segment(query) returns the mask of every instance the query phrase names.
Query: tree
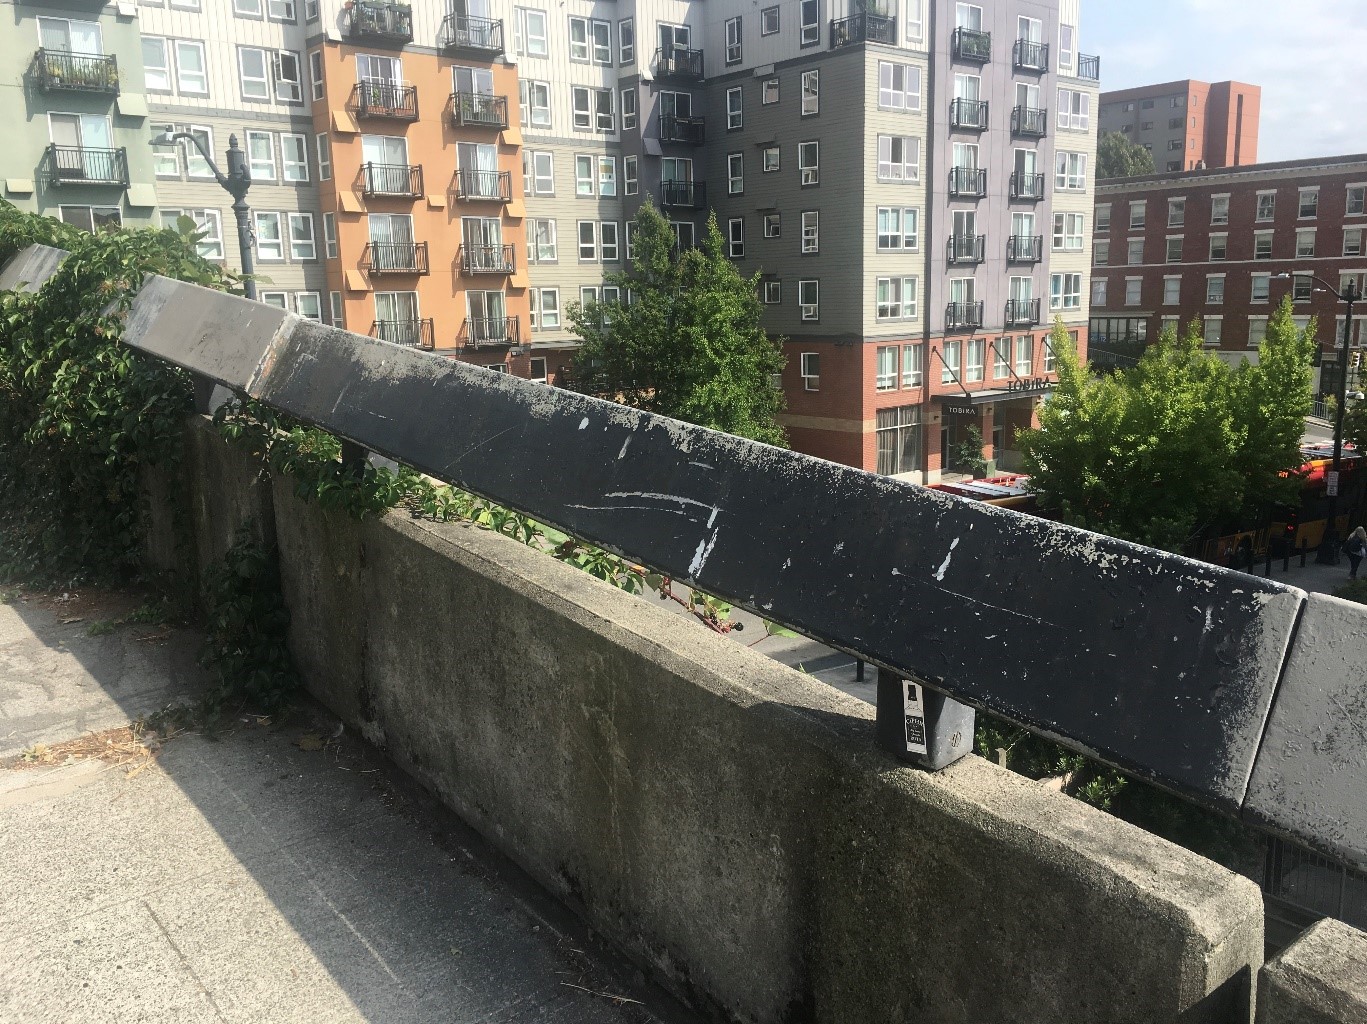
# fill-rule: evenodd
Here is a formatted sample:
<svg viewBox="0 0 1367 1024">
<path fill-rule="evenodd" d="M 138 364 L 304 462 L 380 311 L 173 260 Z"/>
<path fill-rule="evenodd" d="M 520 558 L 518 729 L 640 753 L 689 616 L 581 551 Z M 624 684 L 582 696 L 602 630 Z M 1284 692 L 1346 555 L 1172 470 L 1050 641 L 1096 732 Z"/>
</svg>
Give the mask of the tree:
<svg viewBox="0 0 1367 1024">
<path fill-rule="evenodd" d="M 1152 154 L 1141 145 L 1129 141 L 1122 133 L 1113 131 L 1100 134 L 1098 145 L 1097 168 L 1096 175 L 1098 179 L 1131 177 L 1156 173 Z"/>
<path fill-rule="evenodd" d="M 709 218 L 700 248 L 679 251 L 672 228 L 649 201 L 641 207 L 632 225 L 633 256 L 630 270 L 607 275 L 607 281 L 618 288 L 625 301 L 571 303 L 566 314 L 584 343 L 575 359 L 574 387 L 590 394 L 732 434 L 786 447 L 786 435 L 777 420 L 784 398 L 772 379 L 783 370 L 782 340 L 770 338 L 760 326 L 761 306 L 757 295 L 758 277 L 744 278 L 726 255 L 726 245 L 713 213 Z"/>
<path fill-rule="evenodd" d="M 1272 504 L 1295 500 L 1304 417 L 1310 409 L 1314 323 L 1303 332 L 1296 330 L 1288 300 L 1271 316 L 1257 365 L 1245 361 L 1236 369 L 1202 346 L 1201 331 L 1194 320 L 1182 337 L 1169 328 L 1134 367 L 1094 378 L 1071 349 L 1067 333 L 1057 322 L 1051 342 L 1058 356 L 1059 385 L 1040 413 L 1040 427 L 1023 435 L 1020 446 L 1043 508 L 1074 525 L 1162 548 L 1179 551 L 1207 529 L 1239 514 L 1264 514 Z"/>
</svg>

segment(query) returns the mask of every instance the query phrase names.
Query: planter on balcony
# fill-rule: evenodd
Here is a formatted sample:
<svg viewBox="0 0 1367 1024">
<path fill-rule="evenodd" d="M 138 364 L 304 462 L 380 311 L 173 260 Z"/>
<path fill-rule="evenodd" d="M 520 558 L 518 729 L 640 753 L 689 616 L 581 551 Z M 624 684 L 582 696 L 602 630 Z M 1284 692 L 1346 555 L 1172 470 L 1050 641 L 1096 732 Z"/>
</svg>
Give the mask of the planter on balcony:
<svg viewBox="0 0 1367 1024">
<path fill-rule="evenodd" d="M 110 55 L 87 54 L 40 49 L 35 54 L 32 66 L 33 77 L 43 92 L 69 91 L 111 95 L 119 95 L 120 89 L 116 56 Z"/>
<path fill-rule="evenodd" d="M 347 35 L 349 39 L 369 42 L 390 43 L 400 46 L 413 40 L 412 12 L 409 4 L 376 0 L 354 0 L 344 6 L 348 15 Z"/>
</svg>

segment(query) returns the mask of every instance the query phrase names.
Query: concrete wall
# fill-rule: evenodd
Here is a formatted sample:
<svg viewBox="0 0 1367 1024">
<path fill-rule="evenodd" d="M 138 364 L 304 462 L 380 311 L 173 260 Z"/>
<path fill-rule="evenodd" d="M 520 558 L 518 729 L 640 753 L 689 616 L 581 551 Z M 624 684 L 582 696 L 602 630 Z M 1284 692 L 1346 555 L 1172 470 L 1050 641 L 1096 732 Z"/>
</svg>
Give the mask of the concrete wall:
<svg viewBox="0 0 1367 1024">
<path fill-rule="evenodd" d="M 1302 938 L 1268 963 L 1260 979 L 1258 1024 L 1337 1024 L 1341 1022 L 1367 1023 L 1367 935 L 1337 921 L 1325 920 L 1312 927 Z"/>
</svg>

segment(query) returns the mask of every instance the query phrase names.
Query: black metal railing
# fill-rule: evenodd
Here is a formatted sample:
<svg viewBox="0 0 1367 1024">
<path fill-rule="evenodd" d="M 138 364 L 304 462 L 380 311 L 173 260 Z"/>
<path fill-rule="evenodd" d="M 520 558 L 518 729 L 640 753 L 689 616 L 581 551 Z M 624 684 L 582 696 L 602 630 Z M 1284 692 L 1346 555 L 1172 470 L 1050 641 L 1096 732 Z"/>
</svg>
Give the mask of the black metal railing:
<svg viewBox="0 0 1367 1024">
<path fill-rule="evenodd" d="M 945 329 L 981 328 L 984 323 L 984 301 L 974 302 L 951 302 L 947 304 L 945 318 Z"/>
<path fill-rule="evenodd" d="M 349 7 L 346 35 L 348 39 L 376 43 L 392 43 L 400 46 L 413 40 L 413 25 L 411 8 L 407 3 L 385 2 L 378 0 L 355 0 Z"/>
<path fill-rule="evenodd" d="M 361 259 L 361 267 L 371 275 L 388 273 L 425 275 L 429 273 L 428 242 L 386 243 L 369 242 L 364 248 Z"/>
<path fill-rule="evenodd" d="M 456 194 L 459 199 L 470 201 L 490 201 L 507 203 L 511 201 L 511 172 L 506 172 L 465 169 L 461 169 L 456 172 L 455 182 Z"/>
<path fill-rule="evenodd" d="M 35 55 L 33 63 L 33 74 L 40 89 L 45 92 L 68 91 L 118 95 L 120 89 L 116 56 L 66 52 L 40 48 Z"/>
<path fill-rule="evenodd" d="M 481 126 L 503 129 L 508 127 L 508 102 L 506 96 L 473 92 L 454 92 L 451 97 L 453 124 L 458 127 L 473 126 Z"/>
<path fill-rule="evenodd" d="M 660 205 L 665 207 L 703 209 L 706 205 L 706 182 L 694 181 L 662 180 L 660 184 Z"/>
<path fill-rule="evenodd" d="M 891 44 L 897 43 L 897 18 L 873 13 L 864 13 L 840 19 L 832 19 L 830 23 L 830 47 L 834 48 L 866 42 L 877 42 Z"/>
<path fill-rule="evenodd" d="M 656 79 L 693 80 L 702 80 L 704 76 L 704 54 L 702 50 L 677 47 L 656 49 L 653 60 Z"/>
<path fill-rule="evenodd" d="M 987 170 L 978 168 L 956 166 L 949 169 L 949 194 L 955 196 L 961 196 L 982 197 L 986 195 L 987 183 Z"/>
<path fill-rule="evenodd" d="M 502 53 L 504 49 L 503 20 L 488 19 L 452 13 L 446 16 L 439 27 L 438 46 L 444 51 L 470 51 L 484 53 Z"/>
<path fill-rule="evenodd" d="M 949 114 L 951 127 L 984 130 L 988 125 L 988 101 L 960 98 L 953 98 L 950 103 Z"/>
<path fill-rule="evenodd" d="M 683 116 L 672 114 L 661 114 L 659 120 L 659 140 L 663 143 L 676 143 L 692 145 L 702 145 L 705 140 L 705 118 L 698 116 Z"/>
<path fill-rule="evenodd" d="M 1007 301 L 1004 314 L 1004 324 L 1009 327 L 1032 326 L 1040 324 L 1041 320 L 1041 302 L 1039 298 L 1025 300 L 1017 299 Z"/>
<path fill-rule="evenodd" d="M 462 327 L 460 341 L 465 347 L 504 346 L 517 345 L 520 341 L 520 321 L 514 317 L 477 318 L 467 316 Z"/>
<path fill-rule="evenodd" d="M 1043 71 L 1048 70 L 1049 52 L 1049 44 L 1023 39 L 1018 39 L 1013 46 L 1013 67 L 1020 70 Z"/>
<path fill-rule="evenodd" d="M 1100 77 L 1100 56 L 1078 54 L 1078 78 L 1099 81 Z"/>
<path fill-rule="evenodd" d="M 78 184 L 116 185 L 126 188 L 130 183 L 126 148 L 91 148 L 52 144 L 47 147 L 48 180 L 51 185 Z"/>
<path fill-rule="evenodd" d="M 515 269 L 514 245 L 510 244 L 505 245 L 463 245 L 459 248 L 457 256 L 462 272 L 466 274 L 496 274 L 505 275 L 513 273 Z"/>
<path fill-rule="evenodd" d="M 1011 130 L 1013 134 L 1025 136 L 1042 137 L 1046 134 L 1048 125 L 1048 109 L 1019 105 L 1013 108 L 1011 116 Z"/>
<path fill-rule="evenodd" d="M 1042 261 L 1043 247 L 1043 237 L 1036 235 L 1011 235 L 1007 241 L 1007 260 L 1011 262 L 1024 262 L 1037 263 Z"/>
<path fill-rule="evenodd" d="M 353 86 L 349 105 L 357 116 L 363 118 L 383 118 L 408 121 L 418 121 L 419 113 L 417 87 L 387 82 L 360 82 Z"/>
<path fill-rule="evenodd" d="M 985 235 L 960 235 L 954 234 L 949 236 L 947 243 L 947 261 L 952 264 L 979 264 L 985 262 Z"/>
<path fill-rule="evenodd" d="M 1009 187 L 1009 198 L 1014 199 L 1042 200 L 1045 192 L 1045 175 L 1038 173 L 1015 172 L 1010 176 Z"/>
<path fill-rule="evenodd" d="M 955 28 L 952 37 L 952 52 L 954 59 L 984 63 L 990 62 L 991 56 L 991 33 L 965 28 Z"/>
<path fill-rule="evenodd" d="M 416 198 L 421 197 L 424 193 L 423 171 L 421 165 L 393 164 L 384 164 L 368 162 L 361 166 L 361 188 L 364 195 L 369 196 Z"/>
<path fill-rule="evenodd" d="M 372 323 L 370 335 L 384 341 L 403 346 L 430 350 L 434 348 L 434 332 L 433 321 L 430 317 L 423 319 L 391 320 L 377 320 Z"/>
</svg>

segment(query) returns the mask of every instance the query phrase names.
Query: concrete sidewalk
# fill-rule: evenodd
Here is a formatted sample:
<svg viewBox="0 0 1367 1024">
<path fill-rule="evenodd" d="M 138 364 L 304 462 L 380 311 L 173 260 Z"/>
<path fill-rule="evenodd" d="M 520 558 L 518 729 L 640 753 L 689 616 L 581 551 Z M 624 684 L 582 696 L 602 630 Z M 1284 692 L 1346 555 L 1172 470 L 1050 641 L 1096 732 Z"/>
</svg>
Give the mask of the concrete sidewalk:
<svg viewBox="0 0 1367 1024">
<path fill-rule="evenodd" d="M 7 755 L 0 772 L 0 1023 L 211 1022 L 556 1022 L 595 1024 L 691 1021 L 676 1004 L 594 942 L 571 915 L 365 745 L 347 735 L 331 740 L 335 720 L 314 704 L 280 729 L 245 720 L 214 739 L 188 733 L 169 739 L 144 771 L 110 758 L 36 768 L 13 754 L 126 723 L 202 686 L 192 663 L 197 638 L 181 629 L 128 625 L 94 638 L 87 629 L 112 611 L 31 600 L 0 606 L 0 747 Z"/>
</svg>

